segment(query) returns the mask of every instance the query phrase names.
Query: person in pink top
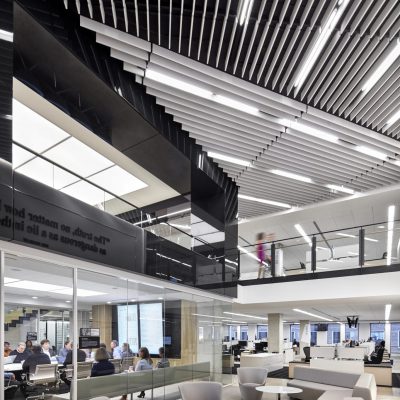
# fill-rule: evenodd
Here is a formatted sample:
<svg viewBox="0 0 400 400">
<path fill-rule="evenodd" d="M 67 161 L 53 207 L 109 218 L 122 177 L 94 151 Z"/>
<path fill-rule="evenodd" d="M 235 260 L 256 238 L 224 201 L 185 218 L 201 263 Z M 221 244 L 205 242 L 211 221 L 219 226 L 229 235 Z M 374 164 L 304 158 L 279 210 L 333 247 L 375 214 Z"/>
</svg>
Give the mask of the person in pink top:
<svg viewBox="0 0 400 400">
<path fill-rule="evenodd" d="M 259 261 L 258 275 L 258 279 L 263 278 L 265 277 L 265 273 L 268 266 L 271 262 L 271 257 L 267 255 L 267 244 L 266 242 L 269 236 L 264 233 L 258 233 L 256 239 L 256 245 L 257 257 Z"/>
</svg>

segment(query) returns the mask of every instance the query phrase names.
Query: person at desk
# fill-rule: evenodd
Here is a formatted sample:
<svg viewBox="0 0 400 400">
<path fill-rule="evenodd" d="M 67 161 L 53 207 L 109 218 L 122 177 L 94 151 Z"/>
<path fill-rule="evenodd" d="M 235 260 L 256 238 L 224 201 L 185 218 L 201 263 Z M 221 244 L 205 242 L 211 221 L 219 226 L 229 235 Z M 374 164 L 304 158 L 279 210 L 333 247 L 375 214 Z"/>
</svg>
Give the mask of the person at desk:
<svg viewBox="0 0 400 400">
<path fill-rule="evenodd" d="M 73 348 L 73 344 L 71 342 L 70 345 L 71 349 L 68 352 L 63 363 L 64 367 L 65 367 L 68 365 L 72 364 L 73 353 L 72 346 Z M 82 350 L 78 348 L 77 352 L 77 356 L 78 362 L 84 362 L 86 359 L 86 353 Z"/>
<path fill-rule="evenodd" d="M 6 341 L 4 343 L 4 357 L 8 357 L 12 351 L 11 346 L 10 348 L 10 343 Z"/>
<path fill-rule="evenodd" d="M 65 359 L 66 359 L 67 355 L 72 348 L 72 343 L 69 341 L 65 341 L 64 346 L 64 347 L 60 349 L 59 354 L 58 360 L 60 363 L 64 363 Z"/>
<path fill-rule="evenodd" d="M 41 345 L 42 353 L 46 354 L 49 358 L 53 357 L 55 355 L 53 350 L 50 347 L 50 341 L 47 339 L 43 339 L 40 343 Z"/>
<path fill-rule="evenodd" d="M 150 357 L 149 351 L 147 347 L 143 347 L 139 349 L 139 354 L 140 360 L 136 365 L 135 371 L 150 370 L 152 369 L 153 360 Z M 144 398 L 145 396 L 145 392 L 141 391 L 139 395 L 136 397 L 140 398 Z"/>
<path fill-rule="evenodd" d="M 160 358 L 156 365 L 156 368 L 166 368 L 170 367 L 170 363 L 168 359 L 165 355 L 165 351 L 164 347 L 160 347 L 159 350 L 159 356 Z"/>
<path fill-rule="evenodd" d="M 29 373 L 34 373 L 37 365 L 45 364 L 49 364 L 51 363 L 50 358 L 48 355 L 42 352 L 42 348 L 40 345 L 36 345 L 32 347 L 32 354 L 28 356 L 23 365 L 23 371 Z"/>
<path fill-rule="evenodd" d="M 376 347 L 375 352 L 372 353 L 370 357 L 370 361 L 365 362 L 368 364 L 379 364 L 382 362 L 384 353 L 386 349 L 385 348 L 385 341 L 381 341 L 380 345 Z"/>
<path fill-rule="evenodd" d="M 26 345 L 24 342 L 20 342 L 15 350 L 11 351 L 10 356 L 16 355 L 14 356 L 16 356 L 13 362 L 16 363 L 20 363 L 28 358 L 31 353 L 31 351 L 26 349 Z"/>
<path fill-rule="evenodd" d="M 110 345 L 112 350 L 112 358 L 115 359 L 121 359 L 122 357 L 122 351 L 118 344 L 118 341 L 116 340 L 112 340 Z"/>
<path fill-rule="evenodd" d="M 121 354 L 122 358 L 133 357 L 134 355 L 134 354 L 130 348 L 130 347 L 129 343 L 123 343 L 122 348 L 122 352 Z"/>
<path fill-rule="evenodd" d="M 97 349 L 95 356 L 95 362 L 92 367 L 91 373 L 91 377 L 103 376 L 107 375 L 111 375 L 115 373 L 115 368 L 113 364 L 109 361 L 109 357 L 108 353 L 105 348 L 101 347 Z"/>
</svg>

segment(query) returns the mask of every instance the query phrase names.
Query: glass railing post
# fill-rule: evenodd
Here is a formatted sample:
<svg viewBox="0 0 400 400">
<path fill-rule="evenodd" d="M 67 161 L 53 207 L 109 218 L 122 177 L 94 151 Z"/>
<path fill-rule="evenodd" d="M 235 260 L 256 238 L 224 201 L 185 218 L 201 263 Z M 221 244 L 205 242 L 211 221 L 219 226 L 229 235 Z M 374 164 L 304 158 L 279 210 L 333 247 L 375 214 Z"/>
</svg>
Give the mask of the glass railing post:
<svg viewBox="0 0 400 400">
<path fill-rule="evenodd" d="M 362 267 L 364 266 L 365 260 L 365 232 L 364 228 L 360 228 L 359 233 L 359 266 Z"/>
<path fill-rule="evenodd" d="M 316 237 L 314 236 L 312 236 L 311 257 L 311 269 L 313 273 L 316 271 Z"/>
<path fill-rule="evenodd" d="M 272 243 L 271 248 L 271 276 L 274 277 L 276 276 L 276 271 L 275 267 L 276 263 L 275 250 L 275 243 Z"/>
</svg>

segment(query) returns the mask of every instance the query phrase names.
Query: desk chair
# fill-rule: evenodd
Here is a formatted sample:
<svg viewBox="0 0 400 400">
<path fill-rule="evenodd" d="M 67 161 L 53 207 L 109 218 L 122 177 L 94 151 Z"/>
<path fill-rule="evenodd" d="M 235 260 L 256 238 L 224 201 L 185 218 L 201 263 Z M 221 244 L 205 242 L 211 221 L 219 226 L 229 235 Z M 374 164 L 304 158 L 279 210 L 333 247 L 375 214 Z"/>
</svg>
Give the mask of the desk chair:
<svg viewBox="0 0 400 400">
<path fill-rule="evenodd" d="M 114 365 L 115 369 L 115 374 L 117 374 L 121 372 L 121 364 L 122 360 L 120 359 L 110 359 L 109 361 Z"/>
<path fill-rule="evenodd" d="M 130 369 L 128 368 L 134 365 L 134 357 L 126 357 L 122 359 L 121 365 L 120 370 L 121 368 L 121 372 L 128 370 Z"/>
<path fill-rule="evenodd" d="M 11 399 L 13 398 L 15 393 L 18 389 L 19 386 L 16 380 L 12 380 L 12 379 L 11 375 L 10 377 L 4 378 L 4 399 Z"/>
<path fill-rule="evenodd" d="M 27 399 L 43 399 L 53 396 L 49 395 L 45 396 L 45 391 L 49 389 L 49 385 L 52 384 L 57 385 L 59 382 L 58 369 L 58 365 L 46 364 L 36 365 L 36 369 L 34 374 L 30 374 L 29 378 L 27 381 L 27 385 L 35 388 L 43 391 L 40 395 L 36 395 L 28 396 Z"/>
<path fill-rule="evenodd" d="M 92 365 L 93 364 L 91 361 L 87 362 L 86 361 L 84 362 L 78 362 L 77 365 L 77 379 L 82 379 L 90 377 L 91 373 Z M 65 376 L 67 380 L 71 381 L 73 376 L 73 365 L 69 364 L 66 369 L 65 372 Z"/>
<path fill-rule="evenodd" d="M 304 347 L 303 346 L 303 350 L 305 357 L 305 362 L 309 362 L 311 358 L 310 357 L 310 347 L 308 346 Z"/>
</svg>

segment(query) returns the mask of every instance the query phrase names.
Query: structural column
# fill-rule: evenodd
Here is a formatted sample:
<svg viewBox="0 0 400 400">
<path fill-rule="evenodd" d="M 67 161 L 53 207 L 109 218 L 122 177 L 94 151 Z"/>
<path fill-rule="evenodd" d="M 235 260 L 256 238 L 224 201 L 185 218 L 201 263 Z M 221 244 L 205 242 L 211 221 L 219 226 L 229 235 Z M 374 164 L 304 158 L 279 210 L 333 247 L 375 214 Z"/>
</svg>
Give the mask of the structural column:
<svg viewBox="0 0 400 400">
<path fill-rule="evenodd" d="M 92 328 L 100 328 L 100 341 L 107 344 L 108 347 L 110 343 L 114 338 L 112 336 L 112 305 L 93 305 L 92 308 Z"/>
<path fill-rule="evenodd" d="M 283 319 L 281 314 L 268 314 L 268 350 L 271 354 L 272 352 L 276 353 L 283 353 Z"/>
<path fill-rule="evenodd" d="M 341 323 L 340 326 L 340 340 L 342 343 L 345 339 L 346 324 L 345 323 Z"/>
<path fill-rule="evenodd" d="M 311 334 L 310 329 L 310 322 L 307 320 L 301 320 L 300 323 L 300 354 L 303 358 L 304 354 L 303 349 L 305 347 L 309 347 L 310 345 Z"/>
</svg>

